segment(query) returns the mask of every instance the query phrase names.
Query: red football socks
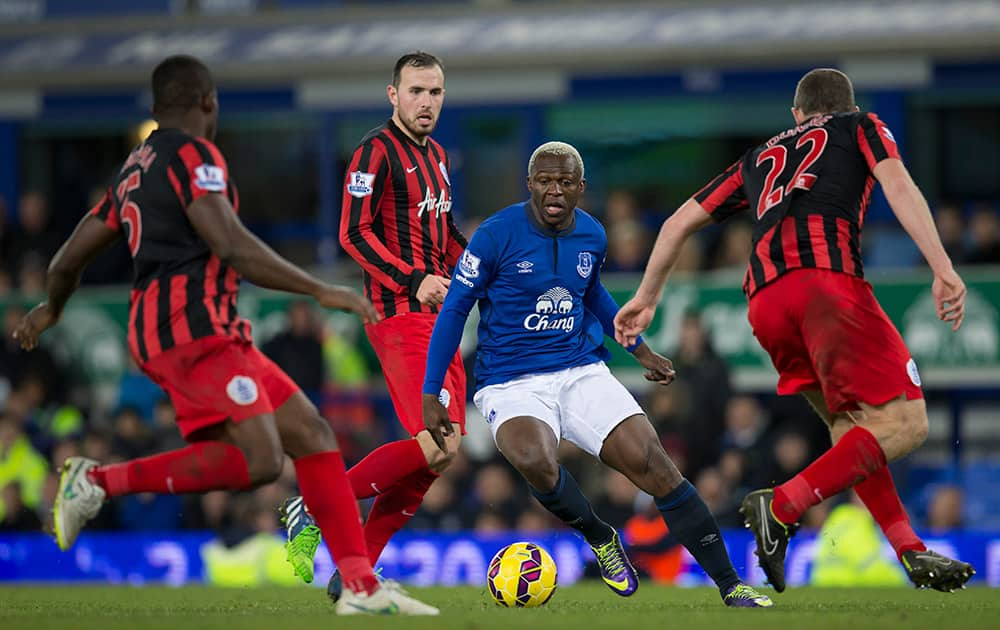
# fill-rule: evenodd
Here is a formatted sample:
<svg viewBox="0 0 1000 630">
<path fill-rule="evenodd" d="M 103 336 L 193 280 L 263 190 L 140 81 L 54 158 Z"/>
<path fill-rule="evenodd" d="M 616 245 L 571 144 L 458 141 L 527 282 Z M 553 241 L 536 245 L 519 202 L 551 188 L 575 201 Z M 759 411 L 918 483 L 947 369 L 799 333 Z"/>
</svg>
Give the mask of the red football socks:
<svg viewBox="0 0 1000 630">
<path fill-rule="evenodd" d="M 850 430 L 831 448 L 803 471 L 787 482 L 775 488 L 772 510 L 778 520 L 787 524 L 795 523 L 807 509 L 836 494 L 859 483 L 879 469 L 886 467 L 886 459 L 883 451 L 874 435 L 862 426 L 856 426 Z"/>
<path fill-rule="evenodd" d="M 854 486 L 855 491 L 880 527 L 900 559 L 905 551 L 913 550 L 920 551 L 926 550 L 926 546 L 912 529 L 909 518 L 900 500 L 889 469 L 886 465 L 871 474 L 862 482 Z"/>
<path fill-rule="evenodd" d="M 365 551 L 365 545 L 358 508 L 344 469 L 344 462 L 339 451 L 325 451 L 294 460 L 299 485 L 303 498 L 318 526 L 343 580 L 344 587 L 356 593 L 373 593 L 377 588 L 377 582 Z"/>
<path fill-rule="evenodd" d="M 353 491 L 358 500 L 370 498 L 389 491 L 392 486 L 419 471 L 427 469 L 427 462 L 419 443 L 416 439 L 406 439 L 388 443 L 376 449 L 347 472 Z"/>
<path fill-rule="evenodd" d="M 364 534 L 369 561 L 374 565 L 391 537 L 404 526 L 416 512 L 420 505 L 424 495 L 439 475 L 428 468 L 425 463 L 424 471 L 419 471 L 400 481 L 389 490 L 376 498 L 369 513 L 364 529 Z"/>
<path fill-rule="evenodd" d="M 105 489 L 109 498 L 131 494 L 147 492 L 163 494 L 176 494 L 205 492 L 213 490 L 243 490 L 251 487 L 246 459 L 239 447 L 224 442 L 208 441 L 195 443 L 183 448 L 121 463 L 99 466 L 88 471 L 88 479 Z"/>
</svg>

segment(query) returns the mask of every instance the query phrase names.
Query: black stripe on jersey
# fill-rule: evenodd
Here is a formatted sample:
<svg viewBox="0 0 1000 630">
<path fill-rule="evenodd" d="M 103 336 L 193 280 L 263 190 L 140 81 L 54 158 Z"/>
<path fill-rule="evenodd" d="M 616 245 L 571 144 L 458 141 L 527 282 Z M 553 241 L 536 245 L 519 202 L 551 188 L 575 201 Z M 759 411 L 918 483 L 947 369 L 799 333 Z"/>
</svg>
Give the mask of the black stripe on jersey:
<svg viewBox="0 0 1000 630">
<path fill-rule="evenodd" d="M 855 275 L 858 277 L 863 277 L 862 259 L 858 245 L 860 242 L 860 229 L 857 223 L 852 221 L 849 225 L 849 239 L 851 251 L 850 253 L 855 265 Z"/>
<path fill-rule="evenodd" d="M 435 222 L 438 232 L 437 244 L 438 256 L 436 269 L 438 273 L 445 276 L 449 276 L 446 263 L 447 257 L 447 248 L 445 245 L 445 232 L 451 221 L 451 213 L 449 208 L 448 216 L 445 217 L 443 222 L 439 220 Z M 444 163 L 443 156 L 438 152 L 438 148 L 432 141 L 428 142 L 430 160 L 432 161 L 433 175 L 436 182 L 440 183 L 438 176 L 438 163 Z M 438 192 L 439 200 L 445 189 L 442 187 Z"/>
<path fill-rule="evenodd" d="M 830 266 L 833 271 L 843 272 L 843 262 L 840 249 L 838 243 L 836 217 L 824 216 L 823 221 L 824 235 L 827 243 L 830 259 Z"/>
<path fill-rule="evenodd" d="M 397 180 L 394 178 L 393 185 L 395 208 L 396 230 L 399 240 L 401 260 L 413 266 L 414 260 L 414 255 L 409 217 L 410 210 L 409 203 L 409 182 L 399 154 L 391 140 L 383 140 L 390 165 L 390 172 L 398 175 L 404 186 L 403 190 L 398 190 L 395 184 Z M 408 290 L 407 294 L 411 312 L 421 312 L 421 303 Z M 408 287 L 408 280 L 399 283 Z M 384 242 L 384 232 L 379 238 Z M 386 316 L 390 316 L 387 311 Z M 387 130 L 387 134 L 391 132 Z"/>
<path fill-rule="evenodd" d="M 863 129 L 865 137 L 872 152 L 876 164 L 881 161 L 888 158 L 889 154 L 879 133 L 878 127 L 868 113 L 861 117 L 859 123 Z"/>
<path fill-rule="evenodd" d="M 186 166 L 178 152 L 174 152 L 168 167 L 171 172 L 173 172 L 179 183 L 183 197 L 180 201 L 182 202 L 182 207 L 186 209 L 191 204 L 192 200 L 190 181 L 190 177 Z"/>
<path fill-rule="evenodd" d="M 756 289 L 758 289 L 765 283 L 765 276 L 762 264 L 755 251 L 751 254 L 749 262 L 750 274 L 752 275 L 753 283 Z"/>
<path fill-rule="evenodd" d="M 772 263 L 779 276 L 787 270 L 783 244 L 782 231 L 781 232 L 783 217 L 781 217 L 772 229 L 773 234 L 769 246 L 769 252 Z"/>
<path fill-rule="evenodd" d="M 157 332 L 160 344 L 161 351 L 174 347 L 175 343 L 172 328 L 170 324 L 172 314 L 170 301 L 171 285 L 169 277 L 160 278 L 160 284 L 157 302 L 158 322 L 159 324 Z"/>
<path fill-rule="evenodd" d="M 140 358 L 144 362 L 150 358 L 145 343 L 144 316 L 144 296 L 145 298 L 144 288 L 136 294 L 136 300 L 135 319 L 132 323 L 136 333 L 136 348 Z"/>
<path fill-rule="evenodd" d="M 795 217 L 795 223 L 796 235 L 799 247 L 800 260 L 803 267 L 812 268 L 816 266 L 815 256 L 808 228 L 808 215 L 800 217 Z"/>
<path fill-rule="evenodd" d="M 395 299 L 395 293 L 382 283 L 378 283 L 380 287 L 380 297 L 383 307 L 385 319 L 391 317 L 397 314 L 397 309 Z M 381 242 L 385 243 L 385 228 L 384 221 L 372 221 L 372 234 Z M 373 284 L 369 273 L 365 271 L 364 276 L 369 284 Z M 402 282 L 404 287 L 408 287 L 408 282 Z M 396 194 L 395 186 L 392 193 Z"/>
<path fill-rule="evenodd" d="M 199 141 L 196 140 L 190 143 L 196 148 L 199 155 L 205 164 L 216 165 L 216 163 L 211 153 L 207 147 Z"/>
<path fill-rule="evenodd" d="M 189 274 L 186 286 L 186 303 L 185 308 L 192 340 L 216 334 L 208 310 L 204 303 L 204 290 L 205 266 L 203 265 L 198 269 Z"/>
<path fill-rule="evenodd" d="M 434 264 L 434 244 L 442 242 L 439 237 L 435 242 L 433 231 L 437 222 L 435 218 L 436 208 L 427 208 L 420 218 L 423 234 L 421 241 L 421 255 L 427 274 L 435 274 L 437 270 Z M 433 189 L 437 203 L 441 202 L 441 190 L 435 177 L 430 163 L 427 159 L 427 151 L 418 150 L 419 158 L 415 155 L 413 148 L 404 143 L 405 150 L 413 165 L 419 166 L 414 173 L 421 191 L 425 191 L 429 188 Z M 426 171 L 427 179 L 423 178 Z"/>
</svg>

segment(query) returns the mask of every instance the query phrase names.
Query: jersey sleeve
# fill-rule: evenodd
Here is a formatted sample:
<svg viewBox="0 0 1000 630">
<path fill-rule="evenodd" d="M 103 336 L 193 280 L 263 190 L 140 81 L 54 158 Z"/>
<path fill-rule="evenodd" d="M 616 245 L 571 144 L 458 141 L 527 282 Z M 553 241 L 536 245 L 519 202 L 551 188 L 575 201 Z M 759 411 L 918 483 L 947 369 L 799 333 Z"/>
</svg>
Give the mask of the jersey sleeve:
<svg viewBox="0 0 1000 630">
<path fill-rule="evenodd" d="M 356 150 L 348 167 L 345 179 L 339 236 L 342 247 L 361 267 L 380 283 L 397 293 L 415 294 L 420 283 L 426 275 L 390 252 L 372 227 L 378 219 L 379 210 L 390 173 L 388 160 L 384 150 L 374 140 L 365 143 Z"/>
<path fill-rule="evenodd" d="M 859 148 L 870 169 L 874 169 L 877 164 L 883 160 L 891 158 L 900 159 L 900 155 L 892 133 L 884 123 L 873 113 L 864 113 L 859 120 L 857 131 L 857 140 Z"/>
<path fill-rule="evenodd" d="M 194 201 L 207 194 L 216 193 L 225 195 L 229 188 L 229 176 L 227 164 L 221 153 L 213 143 L 200 138 L 195 138 L 182 145 L 168 165 L 167 172 L 170 183 L 182 207 L 186 210 Z"/>
<path fill-rule="evenodd" d="M 89 211 L 89 215 L 101 221 L 108 227 L 116 231 L 121 231 L 120 218 L 115 208 L 112 196 L 112 190 L 109 188 L 99 202 Z"/>
<path fill-rule="evenodd" d="M 458 348 L 467 318 L 475 302 L 486 295 L 487 289 L 492 282 L 497 262 L 497 249 L 492 237 L 487 230 L 478 229 L 462 255 L 456 268 L 444 302 L 435 322 L 428 351 L 423 393 L 436 394 L 440 392 L 450 362 Z"/>
<path fill-rule="evenodd" d="M 744 187 L 744 180 L 742 167 L 744 159 L 741 158 L 699 191 L 693 197 L 716 222 L 721 222 L 748 208 L 749 206 Z"/>
</svg>

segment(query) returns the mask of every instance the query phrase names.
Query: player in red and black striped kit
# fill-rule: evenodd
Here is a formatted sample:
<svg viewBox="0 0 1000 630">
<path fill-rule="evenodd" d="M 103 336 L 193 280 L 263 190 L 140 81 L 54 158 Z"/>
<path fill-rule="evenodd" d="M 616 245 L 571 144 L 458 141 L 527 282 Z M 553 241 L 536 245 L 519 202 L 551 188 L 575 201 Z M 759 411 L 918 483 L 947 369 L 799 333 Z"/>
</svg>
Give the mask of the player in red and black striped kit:
<svg viewBox="0 0 1000 630">
<path fill-rule="evenodd" d="M 216 490 L 243 490 L 274 481 L 281 472 L 285 453 L 293 459 L 298 480 L 349 588 L 337 610 L 339 614 L 437 614 L 438 610 L 410 598 L 394 585 L 378 585 L 366 553 L 356 505 L 333 432 L 306 397 L 285 373 L 252 345 L 250 325 L 238 316 L 236 300 L 241 277 L 261 286 L 314 297 L 323 307 L 350 310 L 370 324 L 379 318 L 369 302 L 349 288 L 326 285 L 285 260 L 249 232 L 238 219 L 239 198 L 222 156 L 213 143 L 219 106 L 209 69 L 191 56 L 173 56 L 160 63 L 152 74 L 153 114 L 160 128 L 129 154 L 103 200 L 81 222 L 50 263 L 47 282 L 48 298 L 27 314 L 14 334 L 25 349 L 34 349 L 39 334 L 57 322 L 85 267 L 101 250 L 124 235 L 134 260 L 134 288 L 131 293 L 127 343 L 138 366 L 168 393 L 176 409 L 178 426 L 189 447 L 107 466 L 79 456 L 66 460 L 54 508 L 56 540 L 63 551 L 73 545 L 83 525 L 97 514 L 105 498 L 144 492 L 180 494 Z"/>
<path fill-rule="evenodd" d="M 457 429 L 447 438 L 447 450 L 440 450 L 422 424 L 422 387 L 428 346 L 438 310 L 445 297 L 452 272 L 467 243 L 453 221 L 448 155 L 430 135 L 438 122 L 444 98 L 444 69 L 440 60 L 427 52 L 414 52 L 398 58 L 387 93 L 394 110 L 391 119 L 366 135 L 354 152 L 346 171 L 339 239 L 345 251 L 362 266 L 365 292 L 384 320 L 366 325 L 366 333 L 381 363 L 394 407 L 405 429 L 415 438 L 392 442 L 379 447 L 347 472 L 352 488 L 359 499 L 376 497 L 364 528 L 370 561 L 374 564 L 392 535 L 414 515 L 429 487 L 455 456 L 465 424 L 466 377 L 460 354 L 453 356 L 440 397 Z M 301 574 L 311 571 L 313 546 L 296 549 L 295 539 L 305 527 L 288 521 L 290 561 Z M 340 597 L 340 576 L 335 572 L 327 588 L 332 600 Z M 285 510 L 293 509 L 299 498 L 287 501 Z"/>
<path fill-rule="evenodd" d="M 957 330 L 964 316 L 965 287 L 944 250 L 925 201 L 902 162 L 892 134 L 875 114 L 859 112 L 849 78 L 838 70 L 820 69 L 807 73 L 798 84 L 792 111 L 797 124 L 750 151 L 683 205 L 664 223 L 637 294 L 617 314 L 616 334 L 626 344 L 649 325 L 681 245 L 699 228 L 747 210 L 754 222 L 752 253 L 744 284 L 752 329 L 779 373 L 778 394 L 802 393 L 829 426 L 834 446 L 793 479 L 775 488 L 749 493 L 741 507 L 747 526 L 754 530 L 761 565 L 775 590 L 784 591 L 784 559 L 788 541 L 805 509 L 853 486 L 897 553 L 916 586 L 950 590 L 963 586 L 974 572 L 970 565 L 929 551 L 913 531 L 886 464 L 918 448 L 927 435 L 928 421 L 917 368 L 901 337 L 876 300 L 862 273 L 860 234 L 872 188 L 877 180 L 903 227 L 914 240 L 934 272 L 932 291 L 939 317 Z"/>
</svg>

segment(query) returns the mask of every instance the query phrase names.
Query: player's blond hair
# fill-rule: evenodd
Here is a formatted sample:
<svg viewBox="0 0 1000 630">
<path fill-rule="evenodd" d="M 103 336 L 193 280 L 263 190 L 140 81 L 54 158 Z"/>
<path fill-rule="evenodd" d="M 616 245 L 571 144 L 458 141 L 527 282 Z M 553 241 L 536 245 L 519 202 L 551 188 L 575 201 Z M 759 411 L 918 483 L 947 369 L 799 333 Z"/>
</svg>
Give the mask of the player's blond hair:
<svg viewBox="0 0 1000 630">
<path fill-rule="evenodd" d="M 533 171 L 536 160 L 540 155 L 569 156 L 573 158 L 579 167 L 581 180 L 584 178 L 584 163 L 580 154 L 576 148 L 567 143 L 559 141 L 551 141 L 543 144 L 535 149 L 530 158 L 528 165 L 528 176 L 530 177 Z"/>
</svg>

